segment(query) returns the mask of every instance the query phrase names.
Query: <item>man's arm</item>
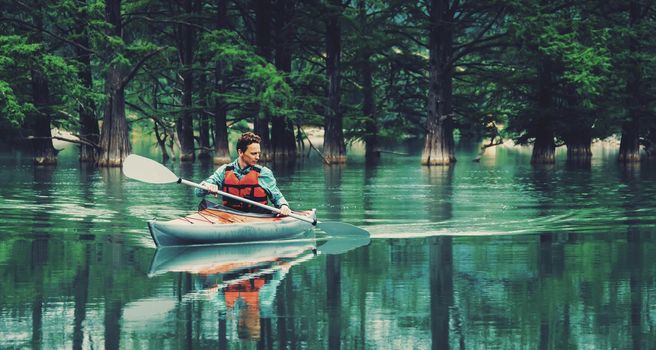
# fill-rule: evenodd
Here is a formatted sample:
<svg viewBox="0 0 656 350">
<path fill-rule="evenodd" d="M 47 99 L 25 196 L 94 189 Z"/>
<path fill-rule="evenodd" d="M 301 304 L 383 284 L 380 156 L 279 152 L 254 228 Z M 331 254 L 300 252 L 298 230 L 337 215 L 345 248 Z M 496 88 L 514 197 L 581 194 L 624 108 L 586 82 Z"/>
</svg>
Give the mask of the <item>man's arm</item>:
<svg viewBox="0 0 656 350">
<path fill-rule="evenodd" d="M 200 184 L 211 188 L 215 186 L 217 190 L 222 187 L 225 175 L 225 169 L 228 164 L 224 164 L 217 169 L 213 174 Z M 195 192 L 196 196 L 204 196 L 210 193 L 208 191 L 197 188 L 196 187 Z"/>
<path fill-rule="evenodd" d="M 287 215 L 290 213 L 289 209 L 289 205 L 287 201 L 277 186 L 276 180 L 271 170 L 265 167 L 263 167 L 259 177 L 259 183 L 262 188 L 266 191 L 269 198 L 274 206 L 281 209 L 283 215 Z"/>
</svg>

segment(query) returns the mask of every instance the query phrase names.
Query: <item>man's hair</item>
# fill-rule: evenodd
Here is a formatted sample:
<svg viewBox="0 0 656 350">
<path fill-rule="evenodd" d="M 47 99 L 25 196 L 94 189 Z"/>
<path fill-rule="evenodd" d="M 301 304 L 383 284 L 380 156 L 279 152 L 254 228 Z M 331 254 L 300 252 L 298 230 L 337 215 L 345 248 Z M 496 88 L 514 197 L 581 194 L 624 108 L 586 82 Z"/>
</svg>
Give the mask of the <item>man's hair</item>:
<svg viewBox="0 0 656 350">
<path fill-rule="evenodd" d="M 242 134 L 237 143 L 237 149 L 243 151 L 241 152 L 245 152 L 249 145 L 253 143 L 258 143 L 258 145 L 261 141 L 261 138 L 257 135 L 251 132 L 247 132 Z"/>
</svg>

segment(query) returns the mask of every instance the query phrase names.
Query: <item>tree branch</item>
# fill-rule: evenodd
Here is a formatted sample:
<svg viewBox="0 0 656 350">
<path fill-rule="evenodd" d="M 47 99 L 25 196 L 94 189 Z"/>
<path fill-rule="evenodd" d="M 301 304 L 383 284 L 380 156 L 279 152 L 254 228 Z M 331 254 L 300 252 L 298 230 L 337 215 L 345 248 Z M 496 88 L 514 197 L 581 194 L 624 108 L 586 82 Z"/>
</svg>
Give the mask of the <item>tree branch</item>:
<svg viewBox="0 0 656 350">
<path fill-rule="evenodd" d="M 46 137 L 29 136 L 25 139 L 32 140 L 45 140 L 49 139 L 51 140 L 55 139 L 72 143 L 79 144 L 87 145 L 99 150 L 100 146 L 97 144 L 87 141 L 80 139 L 71 139 L 63 137 L 58 136 Z"/>
<path fill-rule="evenodd" d="M 131 70 L 122 80 L 120 85 L 120 89 L 124 89 L 127 84 L 132 80 L 141 66 L 151 57 L 167 49 L 167 47 L 161 47 L 156 50 L 149 53 L 142 58 L 137 64 L 133 66 Z"/>
<path fill-rule="evenodd" d="M 37 30 L 55 38 L 59 40 L 67 43 L 83 50 L 89 53 L 95 53 L 93 50 L 78 43 L 74 41 L 67 39 L 45 29 L 40 27 L 38 27 L 32 24 L 21 20 L 0 16 L 0 21 L 8 21 L 13 22 L 26 27 Z"/>
</svg>

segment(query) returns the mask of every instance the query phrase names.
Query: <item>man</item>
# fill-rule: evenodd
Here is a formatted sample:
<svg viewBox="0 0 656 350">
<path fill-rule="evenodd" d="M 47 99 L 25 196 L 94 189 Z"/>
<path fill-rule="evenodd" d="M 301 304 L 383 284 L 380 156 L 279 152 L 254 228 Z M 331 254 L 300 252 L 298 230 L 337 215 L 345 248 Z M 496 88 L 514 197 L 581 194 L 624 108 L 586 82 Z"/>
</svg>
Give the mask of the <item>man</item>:
<svg viewBox="0 0 656 350">
<path fill-rule="evenodd" d="M 211 177 L 200 183 L 214 193 L 220 188 L 225 192 L 267 205 L 267 199 L 271 200 L 272 204 L 281 210 L 280 214 L 286 216 L 291 213 L 288 203 L 278 188 L 272 171 L 266 167 L 257 165 L 261 154 L 260 145 L 261 138 L 252 132 L 243 133 L 237 143 L 238 158 L 231 163 L 220 166 Z M 237 210 L 252 212 L 264 212 L 265 210 L 253 205 L 224 197 L 222 204 Z M 196 195 L 203 196 L 209 194 L 207 190 L 196 189 Z"/>
</svg>

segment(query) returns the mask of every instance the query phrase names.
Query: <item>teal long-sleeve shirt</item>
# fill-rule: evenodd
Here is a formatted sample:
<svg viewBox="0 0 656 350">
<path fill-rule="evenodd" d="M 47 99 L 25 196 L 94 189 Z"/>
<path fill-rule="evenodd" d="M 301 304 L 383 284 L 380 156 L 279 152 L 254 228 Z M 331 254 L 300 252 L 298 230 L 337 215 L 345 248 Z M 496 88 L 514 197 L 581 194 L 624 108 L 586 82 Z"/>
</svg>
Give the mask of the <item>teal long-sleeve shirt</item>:
<svg viewBox="0 0 656 350">
<path fill-rule="evenodd" d="M 265 190 L 268 198 L 275 207 L 279 208 L 283 205 L 289 206 L 288 203 L 279 189 L 278 189 L 276 180 L 271 170 L 266 167 L 258 165 L 257 167 L 261 169 L 258 181 L 259 185 Z M 240 168 L 238 162 L 238 158 L 231 163 L 222 165 L 210 176 L 204 182 L 217 185 L 220 191 L 222 189 L 225 176 L 225 171 L 227 166 L 233 166 L 236 177 L 240 179 L 251 171 L 252 167 L 247 165 L 244 169 Z M 196 188 L 195 192 L 197 196 L 204 196 L 210 193 L 208 191 Z"/>
</svg>

